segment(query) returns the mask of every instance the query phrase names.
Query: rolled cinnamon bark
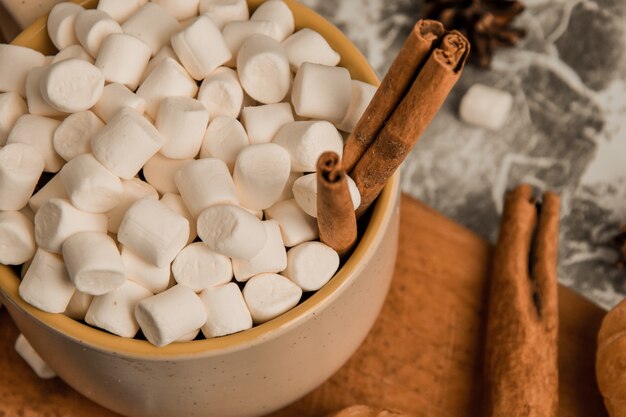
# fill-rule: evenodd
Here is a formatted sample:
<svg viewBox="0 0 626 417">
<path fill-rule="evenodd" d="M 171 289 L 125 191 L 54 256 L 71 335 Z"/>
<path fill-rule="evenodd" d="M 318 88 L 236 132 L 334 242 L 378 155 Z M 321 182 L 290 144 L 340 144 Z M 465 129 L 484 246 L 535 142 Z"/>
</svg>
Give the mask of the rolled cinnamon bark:
<svg viewBox="0 0 626 417">
<path fill-rule="evenodd" d="M 599 389 L 603 396 L 608 413 L 612 417 L 626 417 L 626 298 L 612 309 L 604 318 L 598 336 L 598 348 L 596 356 L 596 375 Z"/>
<path fill-rule="evenodd" d="M 394 111 L 376 138 L 358 161 L 351 174 L 361 194 L 362 200 L 361 205 L 357 211 L 357 217 L 364 213 L 379 194 L 387 181 L 404 160 L 423 132 L 430 123 L 460 76 L 468 55 L 470 46 L 466 38 L 458 31 L 451 31 L 444 36 L 440 46 L 432 52 L 406 95 Z"/>
<path fill-rule="evenodd" d="M 337 251 L 340 257 L 346 255 L 355 244 L 357 237 L 357 225 L 354 207 L 349 190 L 345 171 L 342 167 L 339 157 L 335 152 L 324 152 L 319 158 L 317 164 L 317 219 L 319 231 L 320 241 Z"/>
<path fill-rule="evenodd" d="M 557 357 L 558 320 L 557 283 L 557 256 L 559 211 L 560 201 L 558 196 L 549 192 L 544 194 L 542 205 L 537 204 L 530 185 L 521 185 L 507 195 L 494 260 L 490 287 L 485 356 L 486 386 L 485 416 L 500 417 L 556 417 L 558 408 L 558 380 Z"/>
<path fill-rule="evenodd" d="M 346 172 L 350 172 L 381 130 L 384 124 L 410 87 L 418 72 L 425 62 L 433 47 L 437 45 L 444 33 L 443 25 L 439 21 L 429 20 L 418 20 L 403 45 L 399 53 L 393 62 L 366 110 L 347 139 L 344 149 L 342 162 Z"/>
</svg>

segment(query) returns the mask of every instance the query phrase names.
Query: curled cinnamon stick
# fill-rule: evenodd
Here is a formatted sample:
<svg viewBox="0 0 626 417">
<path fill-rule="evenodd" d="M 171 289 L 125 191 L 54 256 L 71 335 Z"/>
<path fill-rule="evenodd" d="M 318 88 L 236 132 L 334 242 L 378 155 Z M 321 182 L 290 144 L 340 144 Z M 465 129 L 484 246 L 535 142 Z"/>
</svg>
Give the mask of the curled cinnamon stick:
<svg viewBox="0 0 626 417">
<path fill-rule="evenodd" d="M 530 185 L 520 185 L 506 196 L 504 209 L 494 261 L 490 287 L 485 358 L 487 388 L 486 392 L 485 415 L 496 417 L 557 417 L 558 402 L 557 337 L 558 331 L 557 273 L 557 256 L 559 211 L 560 201 L 558 196 L 549 192 L 544 194 L 542 205 L 537 204 Z"/>
<path fill-rule="evenodd" d="M 470 49 L 467 39 L 460 32 L 451 31 L 444 36 L 440 46 L 433 51 L 416 78 L 409 91 L 395 110 L 373 142 L 358 161 L 351 174 L 361 194 L 362 201 L 356 216 L 361 216 L 379 194 L 387 181 L 404 160 L 423 132 L 430 123 L 460 76 Z"/>
<path fill-rule="evenodd" d="M 440 22 L 432 20 L 418 20 L 403 45 L 399 53 L 393 62 L 366 110 L 347 139 L 344 150 L 342 162 L 346 172 L 350 172 L 377 135 L 390 115 L 408 90 L 432 49 L 440 40 L 444 32 L 443 26 Z"/>
<path fill-rule="evenodd" d="M 320 237 L 320 241 L 337 251 L 340 256 L 346 255 L 355 244 L 357 237 L 357 227 L 354 207 L 349 190 L 345 171 L 342 167 L 339 157 L 335 152 L 324 152 L 319 158 L 317 164 L 317 219 Z"/>
<path fill-rule="evenodd" d="M 604 318 L 598 336 L 598 348 L 596 356 L 596 375 L 599 389 L 603 396 L 608 413 L 612 417 L 626 417 L 626 298 L 612 309 Z"/>
</svg>

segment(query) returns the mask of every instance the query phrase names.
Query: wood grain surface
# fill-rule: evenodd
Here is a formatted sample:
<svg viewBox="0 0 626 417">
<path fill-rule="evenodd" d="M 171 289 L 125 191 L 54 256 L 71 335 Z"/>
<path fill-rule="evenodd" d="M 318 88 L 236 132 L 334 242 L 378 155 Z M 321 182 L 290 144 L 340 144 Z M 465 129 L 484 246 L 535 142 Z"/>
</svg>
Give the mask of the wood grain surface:
<svg viewBox="0 0 626 417">
<path fill-rule="evenodd" d="M 394 278 L 389 295 L 380 317 L 365 342 L 345 366 L 317 390 L 273 416 L 278 417 L 298 416 L 315 417 L 358 403 L 390 408 L 420 416 L 476 417 L 480 406 L 486 286 L 492 247 L 489 243 L 419 202 L 405 196 L 402 200 L 402 218 L 399 254 Z M 605 311 L 562 286 L 559 295 L 561 321 L 559 351 L 560 393 L 560 417 L 600 417 L 607 416 L 595 382 L 594 367 L 596 335 Z M 0 416 L 79 416 L 102 417 L 114 415 L 82 397 L 58 379 L 43 381 L 38 379 L 13 351 L 13 344 L 18 333 L 3 309 L 0 313 Z"/>
</svg>

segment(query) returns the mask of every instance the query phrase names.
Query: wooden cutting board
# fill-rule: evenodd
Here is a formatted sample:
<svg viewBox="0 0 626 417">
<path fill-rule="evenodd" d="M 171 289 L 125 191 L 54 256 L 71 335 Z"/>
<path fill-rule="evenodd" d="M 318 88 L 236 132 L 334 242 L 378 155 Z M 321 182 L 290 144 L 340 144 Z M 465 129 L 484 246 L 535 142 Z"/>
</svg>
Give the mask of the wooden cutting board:
<svg viewBox="0 0 626 417">
<path fill-rule="evenodd" d="M 402 200 L 402 216 L 400 246 L 394 279 L 385 305 L 375 326 L 362 346 L 342 369 L 316 391 L 274 415 L 274 417 L 308 416 L 317 417 L 346 406 L 359 403 L 391 408 L 421 416 L 475 417 L 480 407 L 486 285 L 492 247 L 488 242 L 415 200 L 405 196 Z M 605 312 L 588 301 L 561 286 L 559 295 L 561 324 L 559 350 L 561 417 L 603 417 L 606 413 L 595 382 L 594 365 L 597 332 Z M 13 344 L 18 333 L 4 309 L 0 313 L 0 416 L 80 416 L 101 417 L 114 415 L 79 395 L 58 379 L 43 381 L 38 379 L 13 351 Z"/>
</svg>

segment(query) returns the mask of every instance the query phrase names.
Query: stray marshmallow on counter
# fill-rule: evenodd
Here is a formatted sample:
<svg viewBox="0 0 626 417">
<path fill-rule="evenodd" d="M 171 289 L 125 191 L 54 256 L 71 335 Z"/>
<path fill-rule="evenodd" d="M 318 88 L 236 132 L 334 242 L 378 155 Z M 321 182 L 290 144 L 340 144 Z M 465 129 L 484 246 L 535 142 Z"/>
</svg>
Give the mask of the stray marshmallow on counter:
<svg viewBox="0 0 626 417">
<path fill-rule="evenodd" d="M 0 146 L 5 146 L 9 133 L 20 116 L 24 115 L 29 111 L 25 101 L 15 92 L 0 93 Z"/>
<path fill-rule="evenodd" d="M 236 118 L 228 116 L 219 116 L 211 120 L 205 133 L 200 152 L 200 158 L 216 158 L 225 162 L 232 172 L 238 153 L 249 144 L 249 140 L 245 130 L 241 123 Z"/>
<path fill-rule="evenodd" d="M 162 267 L 158 267 L 147 262 L 135 254 L 126 247 L 123 247 L 121 251 L 122 260 L 125 267 L 128 279 L 142 286 L 154 294 L 159 293 L 167 289 L 170 281 L 170 263 Z"/>
<path fill-rule="evenodd" d="M 76 15 L 74 24 L 76 36 L 79 42 L 90 55 L 95 58 L 97 56 L 102 43 L 107 36 L 111 34 L 124 32 L 118 23 L 114 20 L 106 13 L 100 10 L 92 9 L 82 11 Z"/>
<path fill-rule="evenodd" d="M 293 14 L 287 4 L 281 0 L 270 0 L 262 3 L 255 11 L 250 18 L 253 21 L 259 20 L 262 21 L 270 21 L 276 26 L 277 34 L 277 40 L 282 41 L 283 40 L 293 33 L 295 25 Z"/>
<path fill-rule="evenodd" d="M 48 34 L 52 42 L 59 51 L 69 46 L 74 45 L 79 43 L 75 31 L 75 17 L 85 9 L 81 6 L 71 2 L 64 2 L 54 6 L 49 13 L 47 21 L 47 28 Z"/>
<path fill-rule="evenodd" d="M 7 139 L 7 144 L 18 143 L 26 144 L 32 146 L 43 159 L 44 163 L 44 171 L 49 172 L 58 172 L 65 161 L 55 152 L 53 144 L 53 136 L 55 131 L 61 123 L 57 120 L 47 117 L 25 114 L 17 120 Z"/>
<path fill-rule="evenodd" d="M 114 82 L 122 84 L 126 86 L 131 90 L 135 90 L 139 83 L 151 56 L 151 50 L 149 46 L 142 41 L 133 36 L 122 33 L 109 35 L 103 42 L 101 46 L 94 65 L 101 70 L 105 80 L 108 82 Z"/>
<path fill-rule="evenodd" d="M 149 342 L 157 346 L 164 346 L 177 340 L 182 336 L 202 327 L 206 323 L 207 313 L 202 301 L 191 288 L 181 285 L 175 286 L 159 294 L 140 300 L 135 309 L 135 316 L 144 334 Z"/>
<path fill-rule="evenodd" d="M 151 2 L 145 4 L 136 12 L 126 20 L 122 26 L 124 33 L 137 37 L 151 48 L 152 55 L 156 54 L 161 48 L 169 44 L 171 36 L 175 33 L 180 30 L 180 25 L 176 18 L 164 8 L 157 4 Z"/>
<path fill-rule="evenodd" d="M 279 224 L 283 241 L 286 247 L 290 247 L 319 238 L 319 232 L 316 219 L 310 216 L 303 211 L 294 198 L 288 200 L 280 201 L 264 211 L 266 219 L 274 220 Z"/>
<path fill-rule="evenodd" d="M 56 378 L 56 374 L 44 361 L 30 344 L 23 334 L 20 334 L 16 340 L 14 348 L 21 358 L 26 362 L 39 378 L 44 379 Z"/>
<path fill-rule="evenodd" d="M 75 291 L 75 288 L 70 279 L 63 259 L 58 255 L 51 253 L 39 248 L 36 252 L 34 257 L 26 273 L 19 286 L 19 294 L 22 299 L 31 305 L 43 311 L 51 313 L 63 313 L 70 301 Z"/>
<path fill-rule="evenodd" d="M 144 98 L 140 97 L 131 91 L 124 85 L 117 83 L 111 83 L 104 87 L 101 97 L 91 110 L 107 124 L 123 107 L 128 107 L 133 109 L 142 116 L 146 106 L 146 102 Z"/>
<path fill-rule="evenodd" d="M 172 210 L 176 212 L 187 219 L 189 223 L 189 235 L 187 243 L 191 243 L 196 239 L 197 235 L 197 229 L 196 220 L 194 216 L 190 213 L 181 196 L 177 194 L 173 193 L 164 193 L 160 201 Z"/>
<path fill-rule="evenodd" d="M 15 92 L 22 97 L 25 97 L 26 78 L 28 73 L 32 68 L 44 66 L 46 59 L 43 54 L 30 48 L 15 45 L 5 44 L 0 44 L 0 92 Z"/>
<path fill-rule="evenodd" d="M 63 314 L 73 319 L 78 320 L 84 320 L 85 316 L 94 297 L 94 296 L 79 291 L 75 291 L 67 307 Z"/>
<path fill-rule="evenodd" d="M 302 176 L 295 181 L 293 187 L 293 192 L 295 200 L 305 213 L 313 217 L 317 218 L 317 173 L 313 173 Z M 349 190 L 355 211 L 360 206 L 361 200 L 359 191 L 354 181 L 348 176 L 346 176 Z"/>
<path fill-rule="evenodd" d="M 220 67 L 207 76 L 202 83 L 198 93 L 198 99 L 207 108 L 212 119 L 218 116 L 227 116 L 238 117 L 240 113 L 243 103 L 244 95 L 237 73 L 232 69 L 225 67 Z"/>
<path fill-rule="evenodd" d="M 278 30 L 274 23 L 267 21 L 255 20 L 257 21 L 240 21 L 230 22 L 225 25 L 222 32 L 223 34 L 224 40 L 231 53 L 232 57 L 227 63 L 226 65 L 231 67 L 235 66 L 237 54 L 242 44 L 246 38 L 254 34 L 262 34 L 273 38 L 279 40 Z"/>
<path fill-rule="evenodd" d="M 55 131 L 53 135 L 53 144 L 55 151 L 67 162 L 80 155 L 86 154 L 91 152 L 91 138 L 101 129 L 106 125 L 91 111 L 87 110 L 85 111 L 72 114 L 65 118 Z"/>
<path fill-rule="evenodd" d="M 257 255 L 250 259 L 239 259 L 235 258 L 232 262 L 234 275 L 237 281 L 241 282 L 245 282 L 253 276 L 262 273 L 277 273 L 284 270 L 287 266 L 287 257 L 285 248 L 278 223 L 274 219 L 261 222 L 265 228 L 267 237 L 266 242 L 263 248 Z"/>
<path fill-rule="evenodd" d="M 345 116 L 341 122 L 337 124 L 337 128 L 345 132 L 352 132 L 357 123 L 363 115 L 376 91 L 376 87 L 370 84 L 357 80 L 351 80 L 352 90 L 351 101 Z"/>
<path fill-rule="evenodd" d="M 44 73 L 40 81 L 40 87 L 43 98 L 53 107 L 61 111 L 70 113 L 82 111 L 89 109 L 98 101 L 102 93 L 104 86 L 104 78 L 102 72 L 92 64 L 83 60 L 74 58 L 61 61 L 50 66 L 48 70 Z"/>
<path fill-rule="evenodd" d="M 36 150 L 30 145 L 19 143 L 15 143 L 6 145 L 0 149 L 0 210 L 15 211 L 22 209 L 27 204 L 29 199 L 32 194 L 44 168 L 44 161 Z"/>
<path fill-rule="evenodd" d="M 242 331 L 251 328 L 253 323 L 250 313 L 239 288 L 236 283 L 229 283 L 225 285 L 205 289 L 200 295 L 200 298 L 204 304 L 207 312 L 207 320 L 205 324 L 202 328 L 202 332 L 207 339 L 226 335 Z"/>
<path fill-rule="evenodd" d="M 287 268 L 281 273 L 298 285 L 304 291 L 316 291 L 324 285 L 333 277 L 339 266 L 340 260 L 336 251 L 321 242 L 313 241 L 303 243 L 292 248 L 287 253 Z"/>
<path fill-rule="evenodd" d="M 272 273 L 264 273 L 252 277 L 246 284 L 243 290 L 243 295 L 252 317 L 255 324 L 260 324 L 272 319 L 282 314 L 297 305 L 302 295 L 301 288 L 284 276 Z"/>
<path fill-rule="evenodd" d="M 278 130 L 284 125 L 294 121 L 290 103 L 277 103 L 257 106 L 244 107 L 241 113 L 241 118 L 251 144 L 264 143 L 271 142 Z"/>
<path fill-rule="evenodd" d="M 137 200 L 145 197 L 158 200 L 158 194 L 154 187 L 138 178 L 132 178 L 129 180 L 123 179 L 121 180 L 123 188 L 119 203 L 112 209 L 105 213 L 108 219 L 108 231 L 117 234 L 119 226 L 128 208 Z"/>
<path fill-rule="evenodd" d="M 156 119 L 155 126 L 165 140 L 165 145 L 161 148 L 160 153 L 168 158 L 177 159 L 183 159 L 194 158 L 199 153 L 202 143 L 204 134 L 207 128 L 209 117 L 209 112 L 201 102 L 195 99 L 188 97 L 169 97 L 162 100 Z"/>
<path fill-rule="evenodd" d="M 308 62 L 330 66 L 336 66 L 340 60 L 340 55 L 332 49 L 324 37 L 317 32 L 308 28 L 303 28 L 290 36 L 286 39 L 282 43 L 286 51 L 292 70 L 296 72 L 304 62 Z"/>
<path fill-rule="evenodd" d="M 62 182 L 59 174 L 56 174 L 41 188 L 29 199 L 28 204 L 33 213 L 36 214 L 42 205 L 53 198 L 69 199 L 69 197 Z"/>
<path fill-rule="evenodd" d="M 178 193 L 178 189 L 175 182 L 175 176 L 176 172 L 188 163 L 189 163 L 195 160 L 191 158 L 187 159 L 171 159 L 164 156 L 160 153 L 156 153 L 151 159 L 147 161 L 143 168 L 143 174 L 147 182 L 155 188 L 160 194 L 169 193 Z"/>
<path fill-rule="evenodd" d="M 63 49 L 52 58 L 50 65 L 54 64 L 61 61 L 68 59 L 81 59 L 92 64 L 95 62 L 94 58 L 90 56 L 80 44 L 75 45 L 71 45 Z"/>
<path fill-rule="evenodd" d="M 224 255 L 215 252 L 211 250 L 202 242 L 197 242 L 189 245 L 180 252 L 172 264 L 172 273 L 177 283 L 189 287 L 198 293 L 204 289 L 225 284 L 231 281 L 233 274 L 233 269 L 230 258 Z"/>
<path fill-rule="evenodd" d="M 460 106 L 460 116 L 465 122 L 491 130 L 495 131 L 501 129 L 507 121 L 513 102 L 513 96 L 509 93 L 495 88 L 480 84 L 473 84 L 463 97 Z"/>
<path fill-rule="evenodd" d="M 49 69 L 48 65 L 43 67 L 36 67 L 30 70 L 26 79 L 26 97 L 28 105 L 28 113 L 35 115 L 55 117 L 64 116 L 66 113 L 59 110 L 50 105 L 44 98 L 41 92 L 40 84 L 43 77 Z"/>
<path fill-rule="evenodd" d="M 180 21 L 188 19 L 198 15 L 199 7 L 199 0 L 151 0 L 155 3 L 158 4 L 164 8 L 177 19 Z"/>
<path fill-rule="evenodd" d="M 33 222 L 26 216 L 18 211 L 2 211 L 0 215 L 0 263 L 7 265 L 19 265 L 28 261 L 35 255 L 36 247 Z"/>
<path fill-rule="evenodd" d="M 244 21 L 249 20 L 249 10 L 246 0 L 200 0 L 199 9 L 200 14 L 204 14 L 210 17 L 210 18 L 221 31 L 227 23 L 235 21 Z"/>
<path fill-rule="evenodd" d="M 97 9 L 105 12 L 120 24 L 124 23 L 127 19 L 137 11 L 147 1 L 143 0 L 99 0 Z"/>
</svg>

